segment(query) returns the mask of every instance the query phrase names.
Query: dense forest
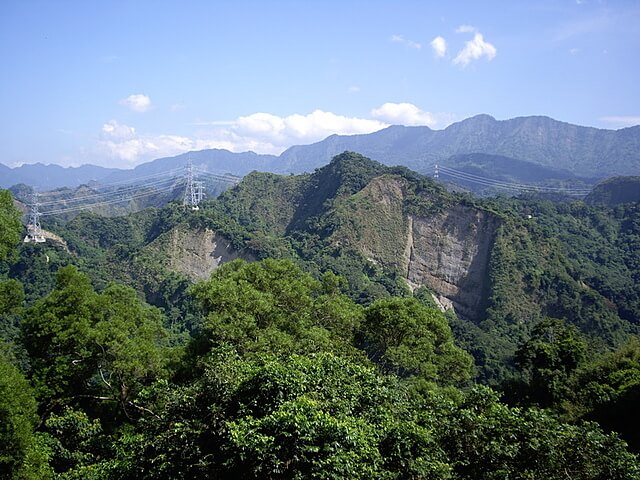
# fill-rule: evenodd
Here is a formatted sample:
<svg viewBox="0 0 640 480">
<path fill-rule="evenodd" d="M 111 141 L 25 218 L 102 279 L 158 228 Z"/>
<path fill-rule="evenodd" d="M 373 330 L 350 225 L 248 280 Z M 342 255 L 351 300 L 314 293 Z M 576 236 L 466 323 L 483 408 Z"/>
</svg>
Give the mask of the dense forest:
<svg viewBox="0 0 640 480">
<path fill-rule="evenodd" d="M 219 478 L 640 479 L 640 423 L 636 412 L 640 396 L 640 204 L 607 194 L 605 185 L 587 202 L 537 196 L 482 198 L 449 192 L 430 179 L 401 167 L 387 167 L 347 152 L 313 173 L 295 176 L 251 173 L 237 186 L 191 212 L 177 202 L 114 218 L 84 212 L 73 218 L 51 219 L 44 226 L 63 240 L 41 244 L 22 243 L 23 227 L 9 191 L 0 191 L 0 478 L 32 479 Z M 180 266 L 189 232 L 212 232 L 228 247 L 207 275 Z M 419 276 L 419 268 L 430 263 L 420 244 L 435 236 L 464 275 L 443 268 L 441 277 Z"/>
</svg>

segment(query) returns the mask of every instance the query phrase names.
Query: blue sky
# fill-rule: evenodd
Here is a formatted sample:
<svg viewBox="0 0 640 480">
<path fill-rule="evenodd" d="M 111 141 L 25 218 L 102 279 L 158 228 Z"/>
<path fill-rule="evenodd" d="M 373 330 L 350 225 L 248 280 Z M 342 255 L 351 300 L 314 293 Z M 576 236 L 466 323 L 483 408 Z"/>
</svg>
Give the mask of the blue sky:
<svg viewBox="0 0 640 480">
<path fill-rule="evenodd" d="M 76 165 L 87 163 L 128 168 L 148 160 L 189 150 L 215 147 L 277 154 L 290 145 L 315 142 L 332 133 L 369 133 L 390 124 L 427 125 L 436 130 L 480 112 L 502 119 L 530 115 L 546 115 L 567 122 L 602 128 L 620 128 L 640 123 L 640 1 L 564 0 L 436 2 L 416 1 L 69 1 L 1 0 L 0 17 L 0 162 L 10 166 L 37 162 Z"/>
</svg>

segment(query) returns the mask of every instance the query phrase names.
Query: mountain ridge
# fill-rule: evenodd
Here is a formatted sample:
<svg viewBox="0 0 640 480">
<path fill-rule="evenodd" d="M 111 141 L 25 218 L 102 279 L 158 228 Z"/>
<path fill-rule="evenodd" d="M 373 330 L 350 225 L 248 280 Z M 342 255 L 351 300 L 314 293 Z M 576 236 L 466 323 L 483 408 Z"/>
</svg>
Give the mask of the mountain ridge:
<svg viewBox="0 0 640 480">
<path fill-rule="evenodd" d="M 409 126 L 393 125 L 373 133 L 353 135 L 333 135 L 313 144 L 292 146 L 277 156 L 248 152 L 236 153 L 221 149 L 209 149 L 156 159 L 128 170 L 84 165 L 80 167 L 62 167 L 55 165 L 25 165 L 11 169 L 2 165 L 0 169 L 0 187 L 7 187 L 19 183 L 27 183 L 39 188 L 56 188 L 62 186 L 74 186 L 91 181 L 110 182 L 141 177 L 148 174 L 185 166 L 189 157 L 197 165 L 209 171 L 244 175 L 254 170 L 283 174 L 310 172 L 329 163 L 334 156 L 346 151 L 354 151 L 386 165 L 402 165 L 422 173 L 429 173 L 435 164 L 449 165 L 450 159 L 456 155 L 473 154 L 497 155 L 570 172 L 577 178 L 601 178 L 623 175 L 637 175 L 640 171 L 640 125 L 617 130 L 601 129 L 576 125 L 543 116 L 524 116 L 500 121 L 487 114 L 479 114 L 448 126 L 441 130 L 433 130 L 426 126 Z"/>
</svg>

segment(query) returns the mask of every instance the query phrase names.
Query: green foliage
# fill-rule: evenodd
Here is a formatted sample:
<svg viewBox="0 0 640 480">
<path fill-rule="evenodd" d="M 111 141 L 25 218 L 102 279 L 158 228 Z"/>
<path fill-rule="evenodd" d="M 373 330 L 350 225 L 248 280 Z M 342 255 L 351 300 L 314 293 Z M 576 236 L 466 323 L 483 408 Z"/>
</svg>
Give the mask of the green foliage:
<svg viewBox="0 0 640 480">
<path fill-rule="evenodd" d="M 535 325 L 530 339 L 525 342 L 517 351 L 515 357 L 516 366 L 523 373 L 524 385 L 518 389 L 520 394 L 526 398 L 525 402 L 545 407 L 557 404 L 569 395 L 568 379 L 583 361 L 587 350 L 587 344 L 575 327 L 569 326 L 560 320 L 552 319 L 546 319 Z"/>
<path fill-rule="evenodd" d="M 45 478 L 47 473 L 46 464 L 46 454 L 34 432 L 38 418 L 36 412 L 37 407 L 33 392 L 28 382 L 15 366 L 9 362 L 5 355 L 0 352 L 0 478 L 4 479 L 19 478 Z"/>
<path fill-rule="evenodd" d="M 45 429 L 47 433 L 46 441 L 50 450 L 50 465 L 56 472 L 69 474 L 69 470 L 77 470 L 83 466 L 95 463 L 99 449 L 97 442 L 102 429 L 99 420 L 91 420 L 84 412 L 67 407 L 59 414 L 52 413 L 45 422 Z"/>
<path fill-rule="evenodd" d="M 7 190 L 0 190 L 0 263 L 7 259 L 16 246 L 20 239 L 20 235 L 22 228 L 20 217 L 20 212 L 14 207 L 11 193 Z"/>
<path fill-rule="evenodd" d="M 526 198 L 482 200 L 447 193 L 432 181 L 402 168 L 388 168 L 347 151 L 311 175 L 283 177 L 255 173 L 219 200 L 206 202 L 198 212 L 185 211 L 177 203 L 118 219 L 84 214 L 67 223 L 52 222 L 50 227 L 64 235 L 70 247 L 22 244 L 19 259 L 6 266 L 14 280 L 0 281 L 0 334 L 14 343 L 0 345 L 12 362 L 0 361 L 0 387 L 19 394 L 0 395 L 0 413 L 11 420 L 0 425 L 9 454 L 0 456 L 14 478 L 102 479 L 147 478 L 234 478 L 623 479 L 638 478 L 638 460 L 615 435 L 617 431 L 638 450 L 637 410 L 640 349 L 637 342 L 597 355 L 625 342 L 636 329 L 640 305 L 640 211 L 636 203 L 607 208 Z M 495 218 L 490 234 L 495 235 L 487 279 L 486 314 L 475 324 L 452 309 L 440 314 L 426 287 L 411 294 L 405 282 L 407 216 L 431 218 L 459 209 Z M 197 285 L 171 270 L 164 251 L 174 238 L 209 228 L 229 241 L 243 256 L 264 261 L 227 263 Z M 510 408 L 489 388 L 469 387 L 472 360 L 456 343 L 475 355 L 484 381 L 503 382 Z M 186 355 L 174 347 L 191 334 Z M 13 364 L 28 372 L 30 387 Z M 138 290 L 110 282 L 115 278 Z M 142 296 L 166 312 L 144 303 Z"/>
<path fill-rule="evenodd" d="M 139 408 L 133 401 L 142 386 L 164 376 L 169 353 L 167 346 L 168 335 L 162 326 L 162 318 L 158 310 L 141 302 L 134 291 L 127 287 L 112 285 L 99 295 L 93 290 L 87 277 L 72 267 L 65 267 L 58 272 L 57 286 L 51 293 L 28 310 L 22 324 L 24 342 L 32 363 L 32 380 L 41 399 L 46 400 L 82 398 L 86 396 L 115 402 L 129 416 L 129 408 Z"/>
<path fill-rule="evenodd" d="M 628 343 L 594 361 L 585 364 L 572 378 L 569 384 L 570 394 L 563 405 L 571 419 L 582 418 L 597 421 L 604 429 L 619 432 L 635 452 L 640 451 L 640 418 L 637 411 L 638 402 L 640 402 L 640 341 L 636 336 Z"/>
<path fill-rule="evenodd" d="M 84 390 L 85 384 L 97 367 L 97 361 L 93 358 L 92 345 L 90 340 L 91 328 L 100 312 L 95 307 L 97 295 L 93 290 L 87 277 L 78 273 L 74 267 L 64 267 L 58 271 L 56 288 L 46 297 L 39 301 L 27 311 L 22 323 L 23 341 L 31 360 L 32 370 L 32 381 L 40 400 L 63 396 L 72 396 Z"/>
<path fill-rule="evenodd" d="M 383 370 L 404 377 L 416 376 L 422 379 L 444 385 L 461 385 L 471 378 L 472 364 L 471 358 L 467 353 L 455 346 L 451 331 L 443 314 L 439 310 L 426 308 L 414 298 L 392 298 L 378 300 L 366 309 L 362 330 L 362 340 L 364 347 L 374 361 L 380 364 Z"/>
<path fill-rule="evenodd" d="M 128 475 L 141 475 L 145 478 L 198 478 L 207 477 L 230 478 L 401 478 L 405 475 L 435 479 L 448 478 L 449 468 L 430 430 L 413 422 L 409 399 L 405 391 L 391 379 L 379 376 L 375 370 L 327 353 L 306 357 L 297 355 L 281 360 L 242 360 L 227 348 L 215 349 L 206 361 L 203 374 L 191 387 L 175 388 L 164 396 L 166 410 L 160 419 L 150 419 L 136 451 L 128 453 L 140 460 L 132 465 L 123 457 L 120 464 L 129 465 Z"/>
<path fill-rule="evenodd" d="M 640 202 L 640 177 L 636 176 L 629 176 L 625 177 L 613 177 L 605 180 L 596 185 L 590 194 L 585 198 L 585 202 L 592 205 L 600 204 L 612 207 L 623 203 Z"/>
<path fill-rule="evenodd" d="M 166 368 L 169 359 L 168 342 L 168 333 L 162 326 L 163 320 L 159 310 L 141 302 L 133 289 L 119 285 L 111 285 L 101 293 L 97 307 L 100 311 L 100 319 L 94 324 L 90 338 L 95 347 L 98 364 L 98 376 L 112 397 L 116 398 L 126 413 L 129 405 L 136 406 L 130 400 L 136 397 L 141 387 L 167 375 Z"/>
<path fill-rule="evenodd" d="M 613 210 L 591 207 L 579 202 L 567 204 L 531 199 L 508 200 L 493 201 L 497 209 L 509 207 L 502 226 L 498 229 L 491 255 L 489 274 L 491 288 L 485 320 L 480 325 L 483 331 L 497 333 L 503 345 L 499 348 L 482 341 L 480 355 L 473 353 L 477 359 L 484 357 L 484 361 L 479 362 L 485 379 L 508 376 L 500 365 L 507 365 L 516 348 L 529 337 L 532 326 L 546 317 L 560 318 L 577 327 L 586 337 L 591 351 L 596 353 L 605 351 L 623 343 L 637 330 L 637 320 L 640 314 L 640 286 L 638 272 L 637 248 L 640 248 L 640 223 L 637 204 L 622 205 Z"/>
<path fill-rule="evenodd" d="M 23 285 L 16 280 L 10 279 L 8 280 L 0 281 L 0 349 L 19 359 L 20 367 L 26 369 L 27 360 L 25 352 L 20 348 L 19 341 L 19 324 L 23 311 L 25 295 Z"/>
<path fill-rule="evenodd" d="M 62 267 L 72 264 L 83 263 L 78 258 L 74 258 L 69 252 L 59 245 L 48 242 L 43 244 L 25 243 L 19 246 L 16 261 L 10 267 L 10 277 L 17 279 L 23 284 L 26 303 L 31 304 L 51 292 L 56 285 L 56 272 Z"/>
<path fill-rule="evenodd" d="M 322 284 L 311 277 L 290 261 L 268 259 L 261 262 L 248 263 L 238 260 L 223 265 L 213 273 L 210 280 L 195 285 L 191 291 L 205 318 L 203 324 L 204 331 L 212 343 L 231 342 L 242 352 L 272 352 L 282 354 L 334 350 L 351 350 L 350 342 L 361 315 L 360 309 L 341 295 L 336 293 L 322 294 Z"/>
<path fill-rule="evenodd" d="M 495 393 L 485 387 L 478 387 L 473 390 L 444 417 L 439 417 L 441 437 L 440 442 L 452 462 L 454 478 L 474 480 L 511 478 L 516 479 L 610 479 L 640 479 L 640 464 L 635 456 L 626 451 L 625 444 L 614 435 L 606 435 L 593 423 L 570 425 L 563 423 L 541 410 L 510 408 L 499 402 Z"/>
</svg>

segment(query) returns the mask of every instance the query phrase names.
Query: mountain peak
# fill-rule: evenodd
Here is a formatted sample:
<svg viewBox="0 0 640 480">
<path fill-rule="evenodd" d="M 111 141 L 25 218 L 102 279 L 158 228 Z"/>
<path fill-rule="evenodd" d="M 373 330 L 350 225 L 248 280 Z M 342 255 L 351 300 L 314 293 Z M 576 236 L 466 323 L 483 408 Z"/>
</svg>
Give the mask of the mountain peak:
<svg viewBox="0 0 640 480">
<path fill-rule="evenodd" d="M 478 114 L 468 118 L 466 119 L 461 122 L 472 121 L 496 122 L 497 120 L 492 116 L 488 114 L 482 113 L 483 114 Z"/>
</svg>

